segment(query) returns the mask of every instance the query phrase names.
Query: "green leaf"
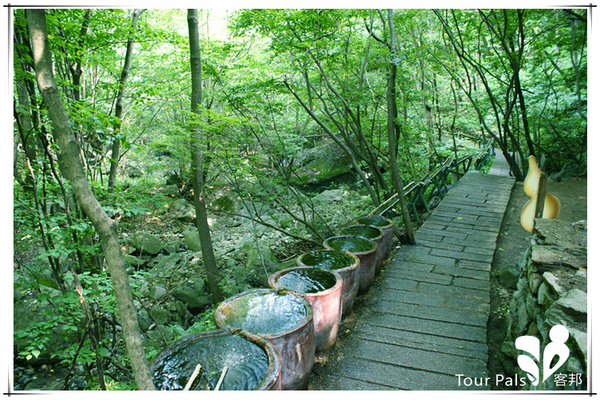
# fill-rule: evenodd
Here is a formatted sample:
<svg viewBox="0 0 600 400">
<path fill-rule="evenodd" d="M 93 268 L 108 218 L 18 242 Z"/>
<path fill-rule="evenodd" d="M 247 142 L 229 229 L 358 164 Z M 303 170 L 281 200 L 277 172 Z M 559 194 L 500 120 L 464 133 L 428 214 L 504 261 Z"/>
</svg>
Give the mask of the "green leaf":
<svg viewBox="0 0 600 400">
<path fill-rule="evenodd" d="M 104 347 L 100 347 L 98 350 L 98 354 L 102 357 L 109 357 L 110 355 L 110 351 L 108 349 Z"/>
</svg>

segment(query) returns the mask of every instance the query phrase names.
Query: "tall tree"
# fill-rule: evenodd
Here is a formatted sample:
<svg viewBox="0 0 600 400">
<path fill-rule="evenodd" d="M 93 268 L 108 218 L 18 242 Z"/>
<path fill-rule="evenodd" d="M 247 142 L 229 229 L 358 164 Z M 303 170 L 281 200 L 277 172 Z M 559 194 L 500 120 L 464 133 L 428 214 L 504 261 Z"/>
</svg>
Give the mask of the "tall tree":
<svg viewBox="0 0 600 400">
<path fill-rule="evenodd" d="M 138 18 L 144 10 L 137 9 L 132 12 L 132 20 L 131 24 L 132 28 L 132 32 L 129 37 L 126 48 L 126 52 L 122 71 L 118 86 L 118 91 L 115 110 L 115 116 L 118 120 L 116 125 L 114 143 L 113 141 L 112 149 L 108 187 L 109 192 L 113 192 L 116 184 L 117 169 L 120 156 L 120 146 L 121 142 L 120 137 L 122 124 L 121 120 L 123 112 L 123 106 L 125 94 L 125 90 L 131 65 L 134 44 L 135 40 L 133 35 L 133 31 L 136 27 Z"/>
<path fill-rule="evenodd" d="M 398 109 L 396 99 L 396 74 L 398 59 L 396 52 L 396 40 L 393 16 L 393 10 L 388 9 L 388 21 L 390 33 L 390 41 L 389 45 L 390 53 L 390 60 L 387 91 L 387 104 L 388 108 L 387 125 L 388 133 L 389 161 L 394 189 L 398 196 L 400 204 L 407 237 L 409 243 L 415 244 L 414 232 L 407 201 L 404 195 L 404 191 L 397 160 L 398 146 L 398 139 L 402 128 L 399 124 L 398 119 Z"/>
<path fill-rule="evenodd" d="M 109 218 L 96 198 L 89 184 L 80 155 L 80 149 L 72 130 L 71 123 L 60 94 L 54 76 L 46 26 L 45 9 L 31 9 L 26 12 L 38 87 L 41 93 L 53 127 L 53 135 L 59 149 L 59 160 L 62 173 L 70 182 L 76 199 L 87 216 L 93 224 L 101 239 L 118 306 L 126 346 L 138 388 L 142 390 L 154 390 L 152 379 L 145 357 L 140 329 L 117 234 L 115 221 Z"/>
<path fill-rule="evenodd" d="M 379 37 L 373 29 L 372 25 L 365 23 L 365 26 L 371 37 L 383 45 L 387 48 L 389 60 L 386 95 L 387 107 L 387 129 L 389 166 L 391 173 L 392 185 L 400 203 L 405 229 L 406 238 L 409 243 L 415 243 L 413 226 L 407 201 L 404 194 L 403 185 L 398 165 L 398 141 L 400 137 L 402 129 L 398 117 L 398 109 L 396 97 L 396 86 L 397 66 L 400 61 L 397 50 L 393 10 L 387 9 L 387 18 L 379 11 L 384 31 L 387 23 L 389 32 L 384 32 L 385 36 Z M 389 43 L 384 37 L 389 36 Z"/>
<path fill-rule="evenodd" d="M 224 298 L 220 285 L 220 274 L 214 254 L 210 232 L 210 228 L 208 224 L 204 188 L 203 151 L 202 153 L 203 133 L 199 121 L 202 116 L 201 108 L 202 100 L 202 76 L 198 24 L 198 10 L 189 8 L 187 17 L 189 33 L 190 55 L 192 87 L 191 100 L 191 111 L 193 115 L 191 130 L 191 151 L 193 179 L 194 202 L 196 213 L 196 224 L 199 234 L 202 251 L 204 266 L 207 276 L 208 287 L 215 302 L 221 302 Z"/>
</svg>

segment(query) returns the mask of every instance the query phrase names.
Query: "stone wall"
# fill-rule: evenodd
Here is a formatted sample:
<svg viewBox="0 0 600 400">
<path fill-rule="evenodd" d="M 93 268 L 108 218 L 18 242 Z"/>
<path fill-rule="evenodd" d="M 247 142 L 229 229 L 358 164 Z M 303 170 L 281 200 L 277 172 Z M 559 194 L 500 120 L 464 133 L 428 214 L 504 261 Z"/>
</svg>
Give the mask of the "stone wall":
<svg viewBox="0 0 600 400">
<path fill-rule="evenodd" d="M 566 343 L 570 351 L 568 361 L 546 380 L 535 387 L 531 383 L 529 379 L 522 379 L 526 384 L 517 388 L 524 390 L 586 390 L 587 376 L 587 221 L 572 223 L 556 220 L 536 219 L 531 242 L 520 263 L 516 277 L 516 288 L 507 314 L 508 322 L 507 336 L 502 345 L 505 374 L 526 376 L 517 364 L 517 357 L 524 352 L 515 348 L 515 341 L 519 336 L 528 335 L 540 338 L 540 358 L 545 347 L 550 342 L 549 331 L 554 326 L 560 324 L 568 328 L 569 338 Z M 537 365 L 543 366 L 541 359 Z"/>
</svg>

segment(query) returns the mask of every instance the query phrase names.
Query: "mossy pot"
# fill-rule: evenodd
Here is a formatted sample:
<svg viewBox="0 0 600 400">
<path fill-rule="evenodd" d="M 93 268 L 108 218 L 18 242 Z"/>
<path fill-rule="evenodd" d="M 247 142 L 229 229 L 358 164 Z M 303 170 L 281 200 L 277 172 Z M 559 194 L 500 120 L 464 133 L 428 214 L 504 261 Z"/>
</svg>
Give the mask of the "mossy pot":
<svg viewBox="0 0 600 400">
<path fill-rule="evenodd" d="M 353 225 L 343 229 L 341 232 L 342 235 L 350 235 L 363 237 L 374 241 L 378 245 L 375 257 L 375 275 L 379 274 L 383 266 L 385 259 L 386 259 L 385 254 L 384 231 L 377 226 L 367 225 Z"/>
</svg>

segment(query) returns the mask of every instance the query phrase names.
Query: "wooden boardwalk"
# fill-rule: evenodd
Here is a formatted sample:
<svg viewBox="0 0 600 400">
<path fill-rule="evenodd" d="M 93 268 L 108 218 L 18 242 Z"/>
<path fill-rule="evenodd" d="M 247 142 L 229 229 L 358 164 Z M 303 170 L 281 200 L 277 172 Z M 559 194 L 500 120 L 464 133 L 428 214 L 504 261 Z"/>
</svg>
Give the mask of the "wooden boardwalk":
<svg viewBox="0 0 600 400">
<path fill-rule="evenodd" d="M 444 390 L 483 389 L 474 385 L 467 387 L 464 380 L 459 384 L 459 374 L 470 379 L 486 377 L 488 356 L 487 335 L 487 323 L 490 311 L 490 271 L 497 238 L 514 181 L 508 174 L 504 159 L 499 155 L 489 175 L 469 172 L 455 185 L 416 233 L 417 246 L 403 245 L 394 258 L 384 269 L 369 292 L 358 301 L 354 327 L 342 327 L 343 333 L 334 350 L 329 354 L 325 363 L 317 364 L 313 370 L 310 390 Z"/>
</svg>

